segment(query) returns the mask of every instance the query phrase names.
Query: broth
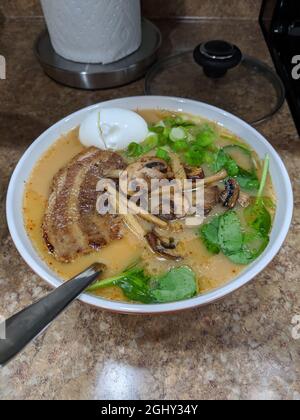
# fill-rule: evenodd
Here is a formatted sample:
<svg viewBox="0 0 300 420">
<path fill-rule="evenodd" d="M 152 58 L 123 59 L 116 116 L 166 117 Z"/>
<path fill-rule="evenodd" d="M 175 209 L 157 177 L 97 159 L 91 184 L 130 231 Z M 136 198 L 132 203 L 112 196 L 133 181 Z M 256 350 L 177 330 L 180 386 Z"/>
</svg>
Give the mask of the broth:
<svg viewBox="0 0 300 420">
<path fill-rule="evenodd" d="M 24 197 L 24 223 L 29 236 L 38 253 L 50 268 L 62 279 L 68 280 L 84 270 L 93 263 L 98 262 L 104 263 L 107 269 L 103 276 L 104 278 L 116 275 L 123 271 L 131 264 L 139 259 L 143 261 L 146 269 L 151 275 L 163 273 L 175 267 L 183 264 L 172 261 L 164 261 L 151 252 L 146 245 L 142 247 L 140 242 L 130 230 L 125 228 L 123 239 L 115 241 L 101 250 L 84 256 L 79 256 L 73 263 L 63 263 L 58 261 L 50 254 L 43 238 L 41 228 L 53 177 L 58 171 L 69 163 L 72 158 L 85 149 L 79 141 L 79 130 L 76 128 L 59 139 L 42 157 L 37 163 L 26 185 Z M 178 250 L 184 258 L 184 265 L 190 266 L 196 274 L 198 285 L 198 292 L 202 293 L 214 289 L 235 278 L 245 267 L 233 263 L 221 253 L 217 255 L 210 254 L 200 239 L 195 229 L 187 230 L 183 232 L 172 234 L 179 243 Z M 107 299 L 120 300 L 126 300 L 121 290 L 117 287 L 110 287 L 94 293 Z M 167 112 L 152 110 L 138 111 L 148 123 L 156 123 L 166 116 Z M 222 146 L 232 143 L 231 133 L 225 132 L 229 134 L 217 142 Z M 271 181 L 269 178 L 265 194 L 274 198 Z M 260 164 L 257 159 L 258 174 L 261 170 Z M 224 130 L 216 125 L 216 130 Z M 239 138 L 237 142 L 244 143 Z"/>
</svg>

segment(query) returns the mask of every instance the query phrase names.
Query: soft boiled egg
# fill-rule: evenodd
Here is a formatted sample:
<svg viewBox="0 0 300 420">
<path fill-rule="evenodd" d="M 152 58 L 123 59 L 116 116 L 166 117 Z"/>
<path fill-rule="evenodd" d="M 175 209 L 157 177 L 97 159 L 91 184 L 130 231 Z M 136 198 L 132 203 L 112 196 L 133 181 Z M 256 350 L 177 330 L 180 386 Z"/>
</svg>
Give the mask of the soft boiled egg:
<svg viewBox="0 0 300 420">
<path fill-rule="evenodd" d="M 135 112 L 129 110 L 116 108 L 105 108 L 98 111 L 92 112 L 82 123 L 80 127 L 79 136 L 80 141 L 84 146 L 89 147 L 93 146 L 105 150 L 125 150 L 131 142 L 142 143 L 149 134 L 147 122 L 139 115 Z"/>
</svg>

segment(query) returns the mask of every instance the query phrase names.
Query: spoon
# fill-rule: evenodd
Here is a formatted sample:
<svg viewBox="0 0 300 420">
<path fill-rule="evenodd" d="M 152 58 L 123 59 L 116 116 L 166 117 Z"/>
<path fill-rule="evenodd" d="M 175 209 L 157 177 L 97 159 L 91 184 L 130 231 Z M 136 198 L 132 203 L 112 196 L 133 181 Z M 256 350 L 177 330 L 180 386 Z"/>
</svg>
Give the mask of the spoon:
<svg viewBox="0 0 300 420">
<path fill-rule="evenodd" d="M 103 271 L 104 267 L 102 264 L 94 264 L 82 273 L 65 283 L 43 298 L 5 321 L 5 339 L 0 339 L 0 367 L 4 366 L 20 352 L 35 338 L 41 333 L 90 285 L 96 280 Z"/>
</svg>

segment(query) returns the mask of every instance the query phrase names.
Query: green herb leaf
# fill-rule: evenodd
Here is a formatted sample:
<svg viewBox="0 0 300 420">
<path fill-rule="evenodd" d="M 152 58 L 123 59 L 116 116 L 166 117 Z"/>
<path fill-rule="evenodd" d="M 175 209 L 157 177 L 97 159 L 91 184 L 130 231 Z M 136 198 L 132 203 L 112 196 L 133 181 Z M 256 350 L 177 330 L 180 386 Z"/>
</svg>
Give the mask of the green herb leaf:
<svg viewBox="0 0 300 420">
<path fill-rule="evenodd" d="M 148 285 L 149 281 L 144 275 L 138 276 L 140 275 L 134 275 L 136 276 L 125 277 L 119 280 L 115 285 L 121 288 L 124 294 L 129 300 L 134 301 L 140 302 L 148 304 L 153 303 L 153 298 L 150 292 Z"/>
<path fill-rule="evenodd" d="M 214 172 L 218 172 L 225 168 L 231 178 L 232 177 L 237 176 L 239 173 L 239 168 L 237 164 L 229 155 L 225 153 L 224 149 L 220 149 L 216 156 L 215 161 L 213 166 Z"/>
<path fill-rule="evenodd" d="M 222 251 L 227 256 L 237 252 L 242 248 L 243 242 L 243 236 L 242 232 L 240 219 L 235 211 L 230 211 L 221 216 L 219 224 L 218 240 Z"/>
<path fill-rule="evenodd" d="M 130 268 L 120 275 L 110 279 L 99 281 L 93 284 L 87 291 L 90 292 L 108 287 L 115 286 L 120 287 L 126 297 L 130 300 L 148 304 L 153 303 L 164 303 L 177 301 L 187 299 L 193 297 L 197 292 L 197 285 L 194 272 L 189 267 L 182 267 L 170 270 L 169 272 L 162 276 L 155 278 L 151 278 L 145 274 L 144 269 L 135 266 Z"/>
<path fill-rule="evenodd" d="M 234 145 L 225 146 L 224 149 L 225 153 L 231 157 L 235 162 L 239 162 L 239 166 L 243 169 L 249 172 L 255 172 L 255 167 L 253 159 L 253 156 L 251 151 L 245 147 L 233 144 Z"/>
<path fill-rule="evenodd" d="M 228 257 L 233 263 L 244 265 L 248 265 L 256 260 L 265 250 L 269 243 L 269 237 L 261 235 L 256 232 L 253 234 L 245 234 L 243 244 L 240 251 L 230 255 Z"/>
<path fill-rule="evenodd" d="M 236 177 L 237 180 L 239 184 L 242 189 L 249 192 L 253 191 L 257 191 L 259 188 L 259 181 L 256 174 L 254 173 L 250 173 L 241 168 L 239 168 L 239 173 Z"/>
<path fill-rule="evenodd" d="M 267 235 L 270 233 L 272 225 L 272 218 L 270 214 L 264 205 L 262 201 L 260 201 L 251 206 L 250 206 L 244 210 L 244 215 L 248 225 L 263 235 Z"/>
<path fill-rule="evenodd" d="M 204 224 L 200 229 L 200 235 L 207 249 L 207 250 L 213 254 L 219 254 L 221 249 L 220 249 L 218 233 L 219 231 L 220 217 L 216 216 L 208 224 Z"/>
<path fill-rule="evenodd" d="M 244 233 L 239 217 L 235 211 L 230 211 L 220 216 L 215 218 L 208 224 L 203 226 L 200 231 L 201 233 L 201 238 L 209 251 L 216 254 L 221 250 L 226 257 L 236 264 L 247 265 L 256 260 L 265 250 L 269 242 L 269 236 L 250 228 Z"/>
<path fill-rule="evenodd" d="M 267 209 L 264 204 L 264 200 L 262 197 L 266 185 L 269 168 L 270 159 L 267 154 L 264 164 L 263 172 L 258 194 L 254 205 L 252 205 L 245 209 L 244 214 L 246 220 L 249 226 L 264 236 L 269 235 L 272 225 L 272 217 Z"/>
<path fill-rule="evenodd" d="M 159 278 L 153 282 L 157 285 L 151 289 L 151 294 L 154 298 L 157 303 L 163 303 L 179 301 L 191 298 L 196 295 L 197 291 L 196 279 L 194 272 L 190 268 L 186 267 L 181 267 L 172 270 L 163 276 L 159 277 Z"/>
</svg>

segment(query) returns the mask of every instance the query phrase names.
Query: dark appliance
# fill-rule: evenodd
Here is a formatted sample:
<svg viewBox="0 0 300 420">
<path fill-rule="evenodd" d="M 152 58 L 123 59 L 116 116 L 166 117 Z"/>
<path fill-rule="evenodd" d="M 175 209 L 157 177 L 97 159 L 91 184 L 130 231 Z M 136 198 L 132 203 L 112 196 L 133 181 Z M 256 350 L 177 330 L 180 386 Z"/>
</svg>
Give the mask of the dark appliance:
<svg viewBox="0 0 300 420">
<path fill-rule="evenodd" d="M 260 17 L 260 23 L 278 73 L 282 79 L 286 87 L 287 99 L 299 133 L 300 135 L 300 0 L 264 0 L 262 6 Z"/>
</svg>

